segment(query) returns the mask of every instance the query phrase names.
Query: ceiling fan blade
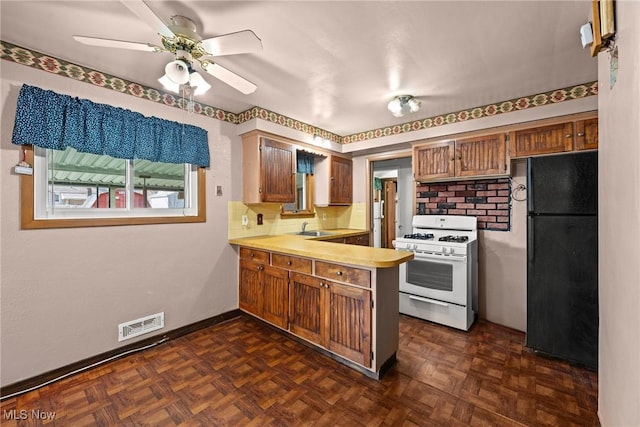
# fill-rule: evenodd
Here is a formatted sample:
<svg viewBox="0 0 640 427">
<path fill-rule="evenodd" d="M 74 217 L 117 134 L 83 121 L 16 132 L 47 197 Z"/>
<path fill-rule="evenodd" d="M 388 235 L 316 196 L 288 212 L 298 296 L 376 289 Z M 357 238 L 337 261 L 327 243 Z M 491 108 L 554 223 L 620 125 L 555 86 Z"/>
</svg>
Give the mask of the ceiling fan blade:
<svg viewBox="0 0 640 427">
<path fill-rule="evenodd" d="M 231 33 L 203 40 L 201 43 L 207 53 L 214 56 L 219 56 L 236 54 L 257 52 L 262 50 L 262 44 L 260 40 L 252 30 L 244 30 L 237 32 Z"/>
<path fill-rule="evenodd" d="M 223 67 L 216 63 L 209 61 L 201 61 L 201 66 L 204 71 L 213 76 L 246 95 L 253 93 L 257 89 L 256 85 L 233 72 Z"/>
<path fill-rule="evenodd" d="M 163 51 L 165 49 L 146 43 L 142 43 L 109 39 L 74 35 L 74 40 L 87 45 L 102 47 L 117 48 L 142 51 L 155 52 Z"/>
<path fill-rule="evenodd" d="M 167 26 L 147 5 L 143 0 L 120 0 L 124 5 L 140 19 L 161 35 L 170 38 L 175 37 L 175 35 Z"/>
</svg>

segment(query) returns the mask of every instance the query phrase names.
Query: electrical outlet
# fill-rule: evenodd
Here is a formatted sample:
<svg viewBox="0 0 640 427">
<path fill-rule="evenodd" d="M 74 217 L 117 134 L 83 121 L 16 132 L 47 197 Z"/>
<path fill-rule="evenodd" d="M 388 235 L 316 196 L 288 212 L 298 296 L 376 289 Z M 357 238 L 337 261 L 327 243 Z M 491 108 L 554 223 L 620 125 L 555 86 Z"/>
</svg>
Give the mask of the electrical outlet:
<svg viewBox="0 0 640 427">
<path fill-rule="evenodd" d="M 325 221 L 326 221 L 327 218 L 326 213 L 322 213 L 322 220 Z"/>
<path fill-rule="evenodd" d="M 242 225 L 242 226 L 247 227 L 249 223 L 249 220 L 247 215 L 243 215 L 241 219 Z"/>
</svg>

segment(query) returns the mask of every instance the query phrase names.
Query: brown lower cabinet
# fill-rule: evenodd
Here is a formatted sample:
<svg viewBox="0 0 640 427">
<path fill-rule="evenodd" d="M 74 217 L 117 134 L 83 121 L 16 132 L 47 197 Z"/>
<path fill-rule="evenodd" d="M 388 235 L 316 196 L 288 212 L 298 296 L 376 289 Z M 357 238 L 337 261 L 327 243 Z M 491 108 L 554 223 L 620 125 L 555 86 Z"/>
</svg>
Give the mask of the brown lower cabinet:
<svg viewBox="0 0 640 427">
<path fill-rule="evenodd" d="M 332 282 L 321 278 L 298 273 L 292 273 L 290 284 L 290 332 L 322 346 L 339 355 L 367 367 L 371 367 L 371 292 L 364 289 Z"/>
<path fill-rule="evenodd" d="M 240 308 L 283 328 L 287 328 L 288 316 L 288 300 L 289 274 L 288 270 L 277 268 L 264 263 L 249 260 L 241 259 L 240 264 L 239 299 Z"/>
<path fill-rule="evenodd" d="M 398 267 L 376 268 L 340 264 L 287 254 L 249 249 L 241 247 L 239 265 L 239 308 L 316 346 L 340 357 L 340 361 L 374 378 L 379 378 L 394 361 L 398 345 Z"/>
</svg>

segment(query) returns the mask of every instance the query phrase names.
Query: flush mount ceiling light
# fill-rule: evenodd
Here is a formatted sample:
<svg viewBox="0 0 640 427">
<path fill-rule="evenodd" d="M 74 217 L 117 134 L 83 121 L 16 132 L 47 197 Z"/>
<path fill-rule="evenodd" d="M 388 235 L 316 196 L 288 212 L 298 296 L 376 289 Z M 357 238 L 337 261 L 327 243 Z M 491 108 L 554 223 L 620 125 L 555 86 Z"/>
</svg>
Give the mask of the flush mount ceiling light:
<svg viewBox="0 0 640 427">
<path fill-rule="evenodd" d="M 388 104 L 388 110 L 396 117 L 401 117 L 409 113 L 413 113 L 418 111 L 420 107 L 420 102 L 411 95 L 398 95 L 391 100 Z"/>
</svg>

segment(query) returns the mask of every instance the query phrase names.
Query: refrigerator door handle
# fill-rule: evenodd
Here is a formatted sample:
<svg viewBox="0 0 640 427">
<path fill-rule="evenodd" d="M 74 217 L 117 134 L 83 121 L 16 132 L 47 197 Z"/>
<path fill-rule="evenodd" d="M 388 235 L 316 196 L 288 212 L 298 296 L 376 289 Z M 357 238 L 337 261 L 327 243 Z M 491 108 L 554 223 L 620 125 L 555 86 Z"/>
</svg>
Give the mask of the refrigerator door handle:
<svg viewBox="0 0 640 427">
<path fill-rule="evenodd" d="M 384 218 L 384 200 L 381 200 L 380 203 L 380 218 Z"/>
<path fill-rule="evenodd" d="M 527 193 L 526 195 L 527 203 L 527 209 L 530 213 L 534 211 L 534 205 L 533 180 L 533 161 L 530 157 L 527 161 L 527 178 L 526 189 Z"/>
</svg>

